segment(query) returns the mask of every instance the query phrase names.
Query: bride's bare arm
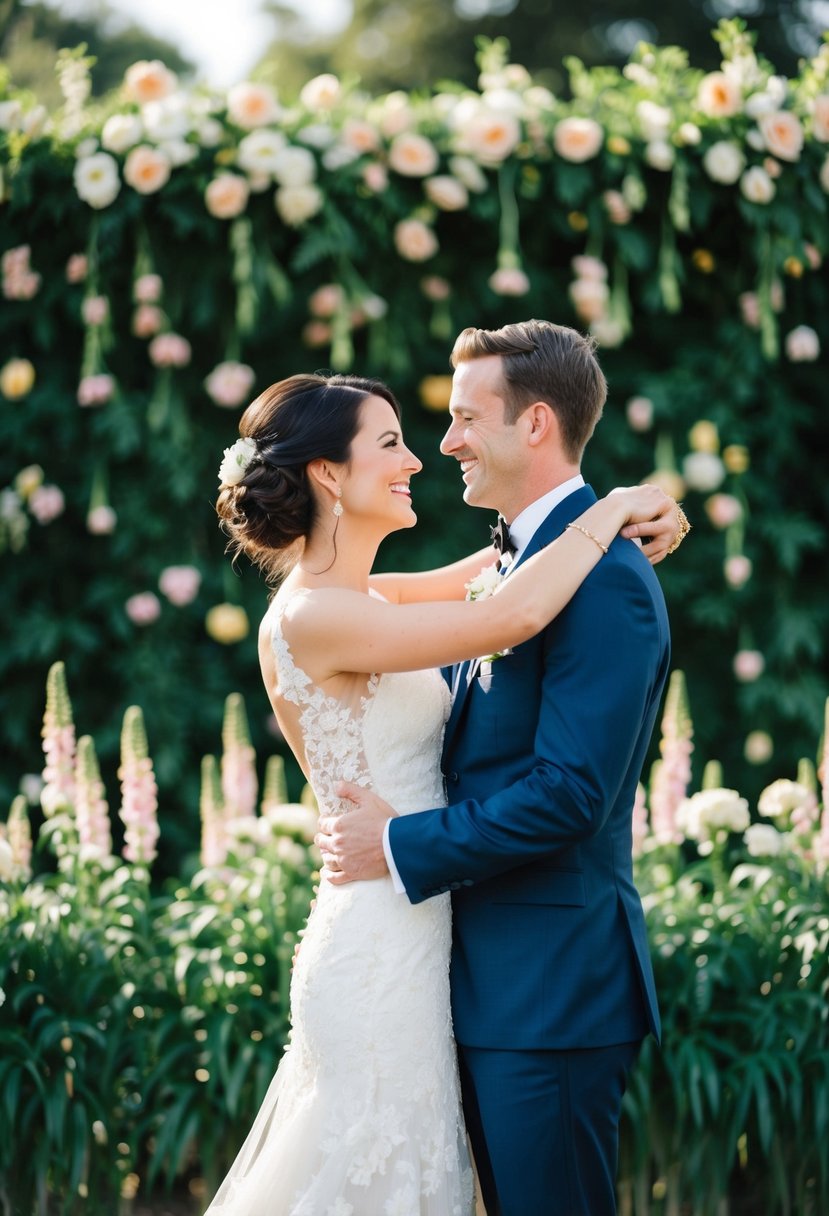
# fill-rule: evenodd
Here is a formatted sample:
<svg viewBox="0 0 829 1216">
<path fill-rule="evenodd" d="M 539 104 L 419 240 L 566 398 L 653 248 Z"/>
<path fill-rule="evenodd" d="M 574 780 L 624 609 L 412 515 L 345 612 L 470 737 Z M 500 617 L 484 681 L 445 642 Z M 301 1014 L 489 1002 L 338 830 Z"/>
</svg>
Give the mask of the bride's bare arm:
<svg viewBox="0 0 829 1216">
<path fill-rule="evenodd" d="M 466 592 L 466 584 L 472 580 L 484 566 L 497 562 L 499 554 L 495 548 L 488 547 L 448 565 L 431 570 L 408 573 L 387 573 L 370 576 L 370 586 L 391 603 L 406 604 L 439 601 L 464 600 Z"/>
<path fill-rule="evenodd" d="M 625 522 L 648 521 L 664 501 L 664 494 L 654 486 L 645 486 L 615 492 L 587 509 L 555 542 L 527 561 L 501 584 L 497 594 L 479 601 L 395 605 L 343 589 L 323 588 L 290 598 L 283 621 L 295 655 L 312 657 L 314 675 L 319 682 L 342 672 L 393 672 L 440 666 L 517 645 L 535 635 L 564 608 Z M 297 659 L 309 671 L 309 661 Z"/>
</svg>

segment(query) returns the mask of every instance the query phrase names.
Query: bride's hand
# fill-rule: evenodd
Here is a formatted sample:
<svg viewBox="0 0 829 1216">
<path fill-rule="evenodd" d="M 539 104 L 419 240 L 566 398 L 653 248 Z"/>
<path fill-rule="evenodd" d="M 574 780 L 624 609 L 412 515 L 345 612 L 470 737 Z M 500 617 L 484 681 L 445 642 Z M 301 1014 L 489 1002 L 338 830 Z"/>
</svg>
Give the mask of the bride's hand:
<svg viewBox="0 0 829 1216">
<path fill-rule="evenodd" d="M 690 529 L 687 519 L 676 501 L 653 484 L 631 487 L 617 488 L 610 492 L 624 499 L 628 523 L 621 530 L 621 536 L 631 539 L 643 538 L 643 552 L 652 564 L 657 564 L 675 549 Z"/>
</svg>

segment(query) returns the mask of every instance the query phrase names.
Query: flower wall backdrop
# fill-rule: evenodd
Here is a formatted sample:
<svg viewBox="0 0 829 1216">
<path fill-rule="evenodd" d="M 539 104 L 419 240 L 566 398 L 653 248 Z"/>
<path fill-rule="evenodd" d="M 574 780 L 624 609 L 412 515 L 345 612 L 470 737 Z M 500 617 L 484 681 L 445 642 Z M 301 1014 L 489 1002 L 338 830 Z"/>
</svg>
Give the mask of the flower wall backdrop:
<svg viewBox="0 0 829 1216">
<path fill-rule="evenodd" d="M 726 783 L 753 797 L 775 776 L 794 778 L 800 757 L 813 757 L 827 681 L 829 610 L 822 573 L 829 491 L 814 459 L 827 443 L 824 353 L 829 339 L 826 258 L 829 249 L 829 47 L 788 81 L 758 54 L 741 23 L 721 24 L 722 71 L 703 74 L 676 48 L 640 47 L 624 71 L 569 65 L 572 95 L 565 100 L 536 85 L 500 44 L 481 47 L 479 91 L 449 85 L 435 94 L 368 96 L 328 75 L 309 81 L 296 100 L 249 81 L 218 95 L 186 90 L 160 62 L 134 64 L 119 91 L 99 107 L 89 103 L 87 65 L 78 52 L 59 62 L 65 107 L 53 116 L 7 81 L 0 84 L 2 306 L 0 310 L 0 513 L 6 637 L 0 656 L 0 722 L 9 762 L 0 779 L 7 800 L 38 765 L 39 688 L 51 662 L 64 658 L 106 779 L 114 780 L 120 740 L 112 705 L 138 701 L 156 730 L 155 769 L 166 826 L 161 845 L 177 853 L 194 841 L 197 770 L 231 688 L 246 692 L 254 743 L 263 750 L 273 727 L 256 670 L 255 631 L 267 590 L 246 566 L 235 573 L 224 557 L 212 507 L 218 461 L 246 401 L 272 381 L 295 371 L 347 367 L 388 377 L 405 402 L 407 438 L 426 464 L 414 495 L 422 527 L 388 543 L 381 560 L 404 569 L 452 558 L 483 539 L 487 519 L 463 508 L 455 466 L 436 454 L 448 393 L 447 354 L 459 329 L 538 315 L 591 330 L 599 341 L 612 395 L 585 466 L 599 490 L 651 476 L 684 500 L 695 530 L 678 554 L 659 568 L 672 616 L 676 664 L 686 670 L 697 717 L 696 749 L 683 760 L 700 775 L 706 760 L 722 761 Z"/>
</svg>

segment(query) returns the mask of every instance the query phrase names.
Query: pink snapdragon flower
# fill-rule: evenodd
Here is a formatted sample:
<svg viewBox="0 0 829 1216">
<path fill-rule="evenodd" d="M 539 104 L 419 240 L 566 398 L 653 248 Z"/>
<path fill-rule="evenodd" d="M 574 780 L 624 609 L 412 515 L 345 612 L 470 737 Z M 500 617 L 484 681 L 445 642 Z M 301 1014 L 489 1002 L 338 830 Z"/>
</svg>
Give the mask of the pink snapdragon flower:
<svg viewBox="0 0 829 1216">
<path fill-rule="evenodd" d="M 170 332 L 171 333 L 160 334 L 152 340 L 149 346 L 149 357 L 153 364 L 160 368 L 172 367 L 179 368 L 186 366 L 191 360 L 191 347 L 189 341 L 180 335 Z"/>
<path fill-rule="evenodd" d="M 138 706 L 131 706 L 125 713 L 121 738 L 121 764 L 117 772 L 121 783 L 121 807 L 119 813 L 125 827 L 125 843 L 123 853 L 125 859 L 134 863 L 150 865 L 155 858 L 159 830 L 157 818 L 157 789 L 152 762 L 149 756 L 142 711 Z"/>
<path fill-rule="evenodd" d="M 161 605 L 156 595 L 152 592 L 146 591 L 129 597 L 124 606 L 128 616 L 133 623 L 139 626 L 146 626 L 155 622 L 160 615 Z"/>
<path fill-rule="evenodd" d="M 200 572 L 196 567 L 188 565 L 167 566 L 159 577 L 159 589 L 174 606 L 182 607 L 190 603 L 198 593 L 202 577 Z"/>
<path fill-rule="evenodd" d="M 42 729 L 43 749 L 46 758 L 43 773 L 43 787 L 40 797 L 44 812 L 48 818 L 59 809 L 69 807 L 73 804 L 75 792 L 75 730 L 66 681 L 64 663 L 58 661 L 50 668 L 47 678 L 47 700 Z"/>
<path fill-rule="evenodd" d="M 221 787 L 215 756 L 205 756 L 202 761 L 200 802 L 201 836 L 200 861 L 203 868 L 214 868 L 223 864 L 227 855 L 227 844 L 225 831 Z"/>
<path fill-rule="evenodd" d="M 14 799 L 11 805 L 6 826 L 8 844 L 11 848 L 15 877 L 27 882 L 31 875 L 32 837 L 26 796 L 21 794 Z"/>
<path fill-rule="evenodd" d="M 661 762 L 656 769 L 651 791 L 651 819 L 653 834 L 659 843 L 679 843 L 681 838 L 676 825 L 676 811 L 685 798 L 691 777 L 691 754 L 693 750 L 693 728 L 688 707 L 684 676 L 681 671 L 674 671 L 671 676 L 662 723 L 662 737 L 660 743 Z"/>
<path fill-rule="evenodd" d="M 28 505 L 32 514 L 41 525 L 47 525 L 62 514 L 65 508 L 65 498 L 59 487 L 50 484 L 37 487 L 29 497 Z"/>
<path fill-rule="evenodd" d="M 102 325 L 108 320 L 110 312 L 108 299 L 104 296 L 88 296 L 82 303 L 82 317 L 85 324 L 92 327 L 98 327 Z"/>
<path fill-rule="evenodd" d="M 223 751 L 221 766 L 221 780 L 225 822 L 254 816 L 258 787 L 255 751 L 251 744 L 244 701 L 240 693 L 229 694 L 226 700 L 222 735 Z"/>
<path fill-rule="evenodd" d="M 75 811 L 79 842 L 82 856 L 88 858 L 103 858 L 112 856 L 112 841 L 108 806 L 92 737 L 85 735 L 79 739 L 75 773 L 76 789 Z"/>
<path fill-rule="evenodd" d="M 110 374 L 100 373 L 83 377 L 78 385 L 77 394 L 78 404 L 84 407 L 93 407 L 105 404 L 113 397 L 115 384 L 114 379 Z"/>
</svg>

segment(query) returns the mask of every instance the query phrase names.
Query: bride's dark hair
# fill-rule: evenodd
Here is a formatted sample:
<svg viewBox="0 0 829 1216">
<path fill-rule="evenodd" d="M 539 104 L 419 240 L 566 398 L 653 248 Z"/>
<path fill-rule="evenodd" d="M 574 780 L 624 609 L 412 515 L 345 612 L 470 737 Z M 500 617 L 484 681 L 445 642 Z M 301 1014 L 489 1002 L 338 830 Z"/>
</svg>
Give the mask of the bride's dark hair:
<svg viewBox="0 0 829 1216">
<path fill-rule="evenodd" d="M 254 439 L 257 448 L 239 484 L 222 486 L 215 508 L 230 542 L 228 547 L 236 554 L 242 552 L 274 579 L 293 564 L 311 530 L 315 517 L 316 506 L 307 475 L 307 463 L 320 458 L 343 464 L 349 460 L 351 444 L 359 427 L 360 408 L 367 397 L 378 396 L 389 402 L 399 420 L 401 406 L 384 382 L 355 375 L 295 375 L 270 386 L 244 411 L 239 424 L 240 437 Z"/>
</svg>

